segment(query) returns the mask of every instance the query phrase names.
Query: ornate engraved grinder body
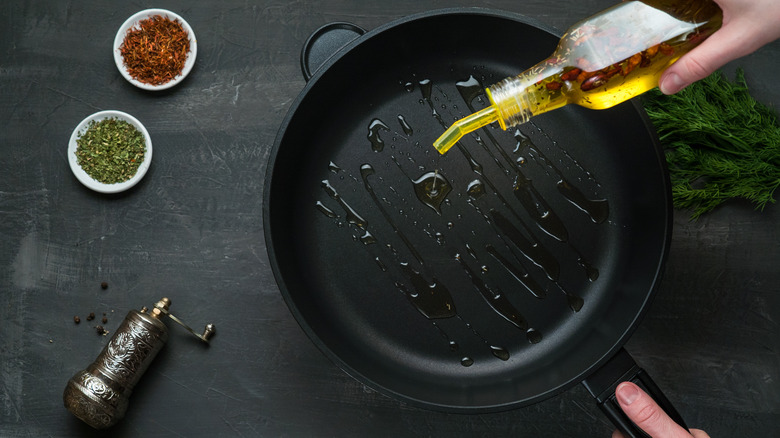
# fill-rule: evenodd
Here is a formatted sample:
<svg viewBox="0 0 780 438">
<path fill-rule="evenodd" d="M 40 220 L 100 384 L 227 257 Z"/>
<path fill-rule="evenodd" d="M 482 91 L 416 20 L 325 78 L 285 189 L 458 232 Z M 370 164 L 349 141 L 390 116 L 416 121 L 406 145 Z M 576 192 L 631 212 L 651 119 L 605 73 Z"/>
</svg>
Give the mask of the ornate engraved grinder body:
<svg viewBox="0 0 780 438">
<path fill-rule="evenodd" d="M 183 326 L 195 336 L 207 343 L 216 330 L 213 324 L 208 324 L 202 334 L 198 334 L 168 311 L 171 301 L 167 298 L 161 298 L 150 312 L 145 306 L 139 311 L 131 310 L 113 336 L 94 362 L 85 369 L 77 373 L 68 381 L 63 397 L 65 407 L 81 420 L 98 430 L 112 426 L 124 417 L 132 390 L 155 357 L 168 339 L 168 329 L 161 319 L 166 316 Z"/>
</svg>

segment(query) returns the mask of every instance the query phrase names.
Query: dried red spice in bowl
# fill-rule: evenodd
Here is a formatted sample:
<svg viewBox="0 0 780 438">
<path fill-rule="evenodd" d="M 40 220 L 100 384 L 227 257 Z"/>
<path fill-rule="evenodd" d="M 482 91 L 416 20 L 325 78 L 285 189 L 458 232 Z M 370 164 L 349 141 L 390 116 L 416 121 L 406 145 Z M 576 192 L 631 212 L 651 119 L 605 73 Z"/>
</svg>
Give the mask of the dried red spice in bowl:
<svg viewBox="0 0 780 438">
<path fill-rule="evenodd" d="M 114 43 L 114 57 L 118 68 L 124 77 L 134 85 L 144 89 L 155 90 L 170 88 L 185 78 L 193 66 L 197 52 L 197 43 L 193 31 L 186 21 L 175 13 L 162 9 L 148 9 L 133 15 L 119 28 Z"/>
</svg>

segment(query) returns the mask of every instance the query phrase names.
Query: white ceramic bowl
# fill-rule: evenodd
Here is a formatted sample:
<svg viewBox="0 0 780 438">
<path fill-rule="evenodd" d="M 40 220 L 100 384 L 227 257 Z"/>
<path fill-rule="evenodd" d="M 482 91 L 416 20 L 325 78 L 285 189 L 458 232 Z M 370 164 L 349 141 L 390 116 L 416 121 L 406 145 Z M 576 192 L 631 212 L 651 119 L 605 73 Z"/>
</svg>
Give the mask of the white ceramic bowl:
<svg viewBox="0 0 780 438">
<path fill-rule="evenodd" d="M 134 186 L 143 178 L 150 166 L 152 158 L 152 143 L 148 132 L 144 126 L 134 117 L 124 112 L 112 110 L 108 110 L 93 114 L 83 120 L 74 130 L 71 135 L 68 147 L 68 160 L 72 171 L 78 180 L 87 187 L 98 192 L 105 193 L 115 193 L 124 191 Z M 125 121 L 133 125 L 136 129 L 142 133 L 145 139 L 146 150 L 144 156 L 144 160 L 140 165 L 135 175 L 127 181 L 113 184 L 107 184 L 97 181 L 87 174 L 79 164 L 76 154 L 77 146 L 77 140 L 86 130 L 90 122 L 103 120 L 107 118 L 114 118 Z"/>
<path fill-rule="evenodd" d="M 188 23 L 180 16 L 170 11 L 163 9 L 146 9 L 135 14 L 126 20 L 119 29 L 115 38 L 113 48 L 114 59 L 117 67 L 124 78 L 132 84 L 140 88 L 147 90 L 162 90 L 170 88 L 176 85 L 184 79 L 189 73 L 194 65 L 197 54 L 197 41 L 194 32 Z M 158 15 L 165 17 L 171 20 L 178 20 L 189 35 L 190 47 L 182 72 L 172 80 L 160 85 L 152 85 L 141 82 L 130 76 L 126 69 L 120 48 L 129 29 L 137 26 L 140 21 Z"/>
</svg>

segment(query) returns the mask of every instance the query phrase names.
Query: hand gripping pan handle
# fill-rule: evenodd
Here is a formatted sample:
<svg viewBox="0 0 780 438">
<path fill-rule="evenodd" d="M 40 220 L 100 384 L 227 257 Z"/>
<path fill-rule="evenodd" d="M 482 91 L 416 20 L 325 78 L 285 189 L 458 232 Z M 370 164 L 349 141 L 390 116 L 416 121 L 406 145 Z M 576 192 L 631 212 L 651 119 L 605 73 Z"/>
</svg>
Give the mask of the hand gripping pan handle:
<svg viewBox="0 0 780 438">
<path fill-rule="evenodd" d="M 650 377 L 645 370 L 638 366 L 625 349 L 621 348 L 610 360 L 585 380 L 583 384 L 597 402 L 599 407 L 626 438 L 648 438 L 647 434 L 631 421 L 621 409 L 615 396 L 616 387 L 622 382 L 631 381 L 639 386 L 654 399 L 659 406 L 677 423 L 687 430 L 688 428 L 681 416 L 661 390 Z"/>
</svg>

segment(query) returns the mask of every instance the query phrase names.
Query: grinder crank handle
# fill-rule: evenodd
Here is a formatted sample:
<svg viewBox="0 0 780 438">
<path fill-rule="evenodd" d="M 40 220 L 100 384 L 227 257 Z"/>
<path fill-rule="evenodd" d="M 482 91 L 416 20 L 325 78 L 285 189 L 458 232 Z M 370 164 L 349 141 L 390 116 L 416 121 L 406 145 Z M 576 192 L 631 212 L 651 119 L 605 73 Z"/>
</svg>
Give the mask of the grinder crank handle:
<svg viewBox="0 0 780 438">
<path fill-rule="evenodd" d="M 638 366 L 625 349 L 621 348 L 616 354 L 602 366 L 583 381 L 583 384 L 596 401 L 599 407 L 616 427 L 621 431 L 626 438 L 648 438 L 647 434 L 631 421 L 621 409 L 615 396 L 616 387 L 622 382 L 630 381 L 636 384 L 649 394 L 666 413 L 674 421 L 687 430 L 688 428 L 681 416 L 661 390 L 644 370 Z"/>
</svg>

